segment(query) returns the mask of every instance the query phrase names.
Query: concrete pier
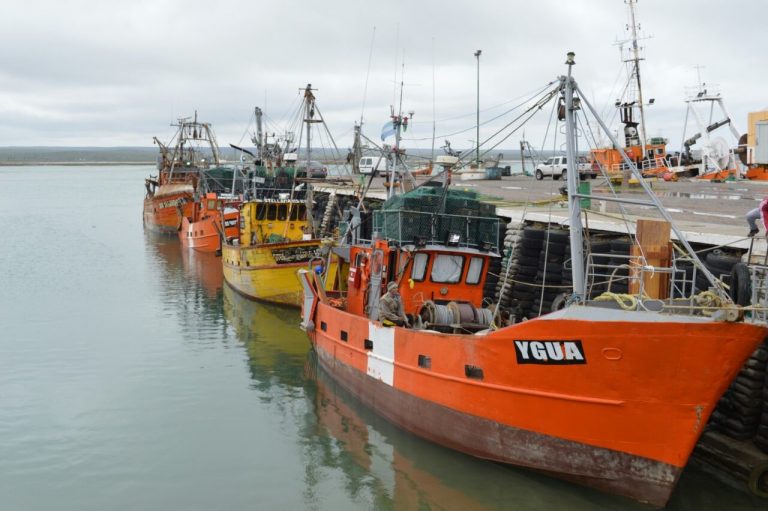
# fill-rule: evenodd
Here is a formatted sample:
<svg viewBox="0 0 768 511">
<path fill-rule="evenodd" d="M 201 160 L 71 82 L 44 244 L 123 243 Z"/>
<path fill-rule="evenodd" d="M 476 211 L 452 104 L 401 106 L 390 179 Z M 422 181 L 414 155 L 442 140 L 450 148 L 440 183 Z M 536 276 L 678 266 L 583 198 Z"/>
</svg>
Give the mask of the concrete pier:
<svg viewBox="0 0 768 511">
<path fill-rule="evenodd" d="M 766 251 L 766 237 L 763 229 L 753 240 L 747 238 L 748 226 L 744 217 L 748 211 L 758 206 L 763 197 L 768 195 L 768 181 L 749 181 L 745 180 L 715 183 L 703 180 L 686 179 L 676 182 L 650 181 L 650 185 L 678 226 L 690 242 L 748 250 L 753 243 L 753 254 L 762 261 Z M 524 220 L 568 225 L 567 200 L 560 190 L 566 184 L 561 180 L 554 181 L 548 177 L 539 182 L 532 177 L 519 175 L 495 180 L 462 181 L 454 174 L 451 187 L 475 191 L 483 195 L 486 201 L 497 205 L 497 215 L 517 221 Z M 623 216 L 617 203 L 592 198 L 591 209 L 585 212 L 585 224 L 591 229 L 625 233 L 633 229 L 636 218 L 659 218 L 658 213 L 649 206 L 637 205 L 623 205 L 627 215 Z M 589 181 L 594 196 L 616 196 L 642 201 L 646 197 L 639 185 L 615 186 L 602 177 Z M 382 177 L 373 180 L 367 197 L 383 199 L 387 196 Z M 341 194 L 352 194 L 348 187 L 317 182 L 316 191 L 335 191 Z M 420 176 L 416 179 L 421 183 L 430 178 Z M 356 176 L 356 180 L 368 180 L 368 176 Z"/>
</svg>

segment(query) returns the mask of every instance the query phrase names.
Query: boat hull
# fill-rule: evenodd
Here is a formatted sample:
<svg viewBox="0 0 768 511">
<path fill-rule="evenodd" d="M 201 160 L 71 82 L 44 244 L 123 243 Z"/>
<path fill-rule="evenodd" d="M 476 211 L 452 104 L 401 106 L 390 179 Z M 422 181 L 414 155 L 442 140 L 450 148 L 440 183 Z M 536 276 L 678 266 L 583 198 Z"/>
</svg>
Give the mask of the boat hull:
<svg viewBox="0 0 768 511">
<path fill-rule="evenodd" d="M 451 409 L 400 391 L 368 376 L 347 365 L 338 363 L 329 353 L 318 349 L 318 359 L 327 373 L 362 402 L 393 423 L 425 439 L 476 457 L 529 468 L 580 484 L 661 506 L 667 501 L 681 473 L 681 468 L 649 459 L 588 445 L 509 426 Z M 605 474 L 608 467 L 612 474 Z"/>
<path fill-rule="evenodd" d="M 383 328 L 380 324 L 318 302 L 307 331 L 324 369 L 350 392 L 400 427 L 443 445 L 482 458 L 527 467 L 608 492 L 660 506 L 665 505 L 714 406 L 747 357 L 763 339 L 766 330 L 755 325 L 696 322 L 590 321 L 562 318 L 532 320 L 482 336 L 452 335 L 398 328 Z M 567 341 L 572 343 L 572 360 L 526 361 L 518 343 L 560 344 L 567 360 Z M 634 319 L 651 313 L 634 313 Z"/>
<path fill-rule="evenodd" d="M 213 211 L 205 218 L 195 221 L 190 220 L 187 216 L 183 218 L 178 233 L 179 239 L 182 245 L 187 248 L 202 252 L 215 252 L 221 249 L 222 245 L 221 241 L 222 233 L 228 239 L 237 237 L 239 231 L 238 226 L 238 220 L 239 216 L 237 212 L 230 214 L 225 214 L 224 223 L 221 222 L 221 216 L 217 211 Z"/>
<path fill-rule="evenodd" d="M 143 213 L 144 226 L 151 231 L 166 234 L 176 234 L 181 226 L 182 218 L 191 216 L 193 212 L 193 190 L 191 186 L 185 185 L 164 185 L 159 187 L 154 196 L 144 198 Z"/>
<path fill-rule="evenodd" d="M 309 265 L 321 262 L 320 253 L 322 240 L 315 239 L 278 243 L 270 243 L 248 246 L 224 245 L 222 251 L 224 278 L 237 292 L 250 298 L 289 306 L 300 307 L 303 297 L 300 283 L 295 274 L 300 269 L 306 269 Z M 336 279 L 337 263 L 332 262 L 328 269 L 328 281 Z"/>
<path fill-rule="evenodd" d="M 750 180 L 768 181 L 768 168 L 761 166 L 757 166 L 748 169 L 745 177 Z"/>
</svg>

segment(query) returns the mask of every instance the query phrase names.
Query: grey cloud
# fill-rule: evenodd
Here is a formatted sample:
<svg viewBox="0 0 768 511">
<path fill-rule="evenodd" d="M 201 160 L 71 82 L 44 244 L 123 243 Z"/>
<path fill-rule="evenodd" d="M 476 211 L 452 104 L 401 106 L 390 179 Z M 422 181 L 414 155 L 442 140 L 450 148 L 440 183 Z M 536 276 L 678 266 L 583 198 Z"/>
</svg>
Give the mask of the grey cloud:
<svg viewBox="0 0 768 511">
<path fill-rule="evenodd" d="M 386 120 L 396 92 L 394 80 L 405 60 L 404 108 L 416 111 L 410 138 L 431 137 L 433 104 L 432 77 L 434 68 L 437 135 L 469 130 L 455 137 L 457 146 L 467 145 L 473 135 L 476 76 L 475 49 L 483 49 L 480 64 L 482 117 L 497 115 L 515 99 L 562 74 L 565 51 L 576 51 L 578 81 L 598 107 L 612 115 L 612 90 L 621 65 L 615 41 L 624 37 L 625 4 L 614 1 L 480 1 L 451 4 L 435 1 L 370 2 L 331 0 L 320 2 L 290 0 L 281 4 L 227 0 L 214 5 L 203 1 L 67 2 L 6 0 L 0 20 L 0 46 L 13 50 L 0 53 L 0 140 L 7 145 L 150 145 L 152 136 L 169 137 L 173 118 L 197 111 L 215 125 L 221 144 L 241 139 L 254 105 L 262 106 L 278 125 L 296 101 L 299 88 L 310 82 L 318 89 L 319 104 L 334 134 L 346 134 L 360 117 L 364 94 L 367 98 L 364 115 L 372 139 Z M 655 37 L 643 41 L 646 59 L 643 63 L 644 89 L 657 102 L 648 113 L 649 133 L 666 135 L 674 142 L 682 136 L 684 86 L 696 84 L 695 64 L 702 65 L 707 82 L 720 84 L 735 120 L 746 130 L 746 113 L 768 104 L 762 91 L 768 72 L 753 48 L 761 48 L 761 22 L 768 8 L 760 2 L 736 1 L 725 7 L 720 2 L 642 0 L 637 7 L 643 29 Z M 547 122 L 547 112 L 525 129 L 529 140 L 542 135 Z M 376 29 L 368 88 L 364 88 L 374 25 Z M 501 125 L 499 121 L 482 129 L 483 139 Z M 519 137 L 512 137 L 508 146 L 514 148 Z"/>
</svg>

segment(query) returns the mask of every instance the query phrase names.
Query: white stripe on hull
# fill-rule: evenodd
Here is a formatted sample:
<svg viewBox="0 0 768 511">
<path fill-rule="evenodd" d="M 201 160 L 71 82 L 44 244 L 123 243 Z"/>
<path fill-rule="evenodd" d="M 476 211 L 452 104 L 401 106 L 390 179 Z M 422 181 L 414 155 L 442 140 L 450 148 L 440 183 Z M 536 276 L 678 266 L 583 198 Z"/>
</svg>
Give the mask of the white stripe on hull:
<svg viewBox="0 0 768 511">
<path fill-rule="evenodd" d="M 395 357 L 394 348 L 395 328 L 378 326 L 374 322 L 369 322 L 369 332 L 368 339 L 373 342 L 373 349 L 368 352 L 367 375 L 385 383 L 390 386 L 393 386 L 394 380 L 394 361 Z"/>
</svg>

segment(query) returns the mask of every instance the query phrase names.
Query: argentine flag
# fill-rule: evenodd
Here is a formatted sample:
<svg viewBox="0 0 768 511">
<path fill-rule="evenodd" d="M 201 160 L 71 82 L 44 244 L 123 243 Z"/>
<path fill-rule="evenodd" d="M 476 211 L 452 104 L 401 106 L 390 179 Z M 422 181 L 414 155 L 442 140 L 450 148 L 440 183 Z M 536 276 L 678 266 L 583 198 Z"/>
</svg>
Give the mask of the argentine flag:
<svg viewBox="0 0 768 511">
<path fill-rule="evenodd" d="M 381 138 L 382 141 L 385 141 L 386 138 L 394 134 L 395 134 L 395 127 L 393 121 L 389 121 L 382 127 Z"/>
</svg>

